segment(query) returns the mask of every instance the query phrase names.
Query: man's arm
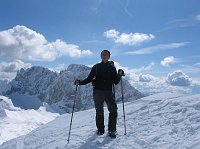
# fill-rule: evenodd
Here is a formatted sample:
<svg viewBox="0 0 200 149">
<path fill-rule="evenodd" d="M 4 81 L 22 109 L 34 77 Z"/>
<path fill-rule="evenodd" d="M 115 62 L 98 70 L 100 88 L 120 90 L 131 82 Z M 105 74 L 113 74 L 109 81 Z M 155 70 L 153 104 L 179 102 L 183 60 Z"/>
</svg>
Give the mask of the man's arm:
<svg viewBox="0 0 200 149">
<path fill-rule="evenodd" d="M 84 85 L 89 83 L 92 82 L 93 78 L 94 78 L 96 73 L 96 69 L 97 65 L 94 65 L 92 68 L 92 69 L 87 78 L 81 81 L 80 80 L 80 85 Z"/>
<path fill-rule="evenodd" d="M 113 83 L 117 85 L 120 81 L 121 77 L 121 75 L 117 74 L 117 71 L 115 67 L 114 66 L 112 70 L 113 78 Z"/>
</svg>

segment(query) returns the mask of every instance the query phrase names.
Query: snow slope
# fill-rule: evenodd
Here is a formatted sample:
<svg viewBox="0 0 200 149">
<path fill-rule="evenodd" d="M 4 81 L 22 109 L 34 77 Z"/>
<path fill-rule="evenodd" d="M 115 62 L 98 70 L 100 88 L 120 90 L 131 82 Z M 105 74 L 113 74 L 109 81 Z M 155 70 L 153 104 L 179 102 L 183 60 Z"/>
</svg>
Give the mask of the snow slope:
<svg viewBox="0 0 200 149">
<path fill-rule="evenodd" d="M 71 115 L 67 114 L 62 115 L 47 124 L 43 125 L 26 135 L 7 142 L 0 146 L 0 149 L 11 149 L 15 148 L 22 149 L 33 149 L 37 148 L 46 149 L 68 149 L 75 148 L 86 149 L 99 148 L 120 149 L 124 148 L 129 149 L 183 149 L 190 148 L 197 149 L 200 144 L 200 95 L 187 95 L 171 93 L 162 93 L 150 96 L 134 101 L 125 103 L 126 113 L 127 135 L 124 135 L 122 105 L 118 103 L 119 112 L 118 123 L 117 127 L 118 131 L 118 135 L 116 139 L 111 139 L 105 135 L 98 137 L 95 133 L 95 113 L 94 109 L 77 112 L 74 115 L 72 130 L 69 145 L 67 142 L 69 126 L 69 123 Z M 105 109 L 106 124 L 108 114 L 107 110 Z"/>
<path fill-rule="evenodd" d="M 43 124 L 44 124 L 54 119 L 59 115 L 55 113 L 46 112 L 46 107 L 41 107 L 37 110 L 23 110 L 19 108 L 14 107 L 11 100 L 9 98 L 2 96 L 0 96 L 0 144 L 2 144 L 4 142 L 22 135 L 24 135 Z"/>
</svg>

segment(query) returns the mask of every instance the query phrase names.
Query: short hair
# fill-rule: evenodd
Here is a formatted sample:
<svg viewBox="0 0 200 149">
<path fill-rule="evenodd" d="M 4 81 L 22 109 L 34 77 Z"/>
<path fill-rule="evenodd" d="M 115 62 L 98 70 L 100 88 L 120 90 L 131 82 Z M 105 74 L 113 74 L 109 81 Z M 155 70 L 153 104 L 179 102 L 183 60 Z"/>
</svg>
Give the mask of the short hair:
<svg viewBox="0 0 200 149">
<path fill-rule="evenodd" d="M 109 58 L 111 54 L 110 55 L 110 51 L 109 51 L 105 49 L 105 51 L 104 49 L 101 53 L 101 56 L 103 52 L 107 52 L 109 54 Z"/>
</svg>

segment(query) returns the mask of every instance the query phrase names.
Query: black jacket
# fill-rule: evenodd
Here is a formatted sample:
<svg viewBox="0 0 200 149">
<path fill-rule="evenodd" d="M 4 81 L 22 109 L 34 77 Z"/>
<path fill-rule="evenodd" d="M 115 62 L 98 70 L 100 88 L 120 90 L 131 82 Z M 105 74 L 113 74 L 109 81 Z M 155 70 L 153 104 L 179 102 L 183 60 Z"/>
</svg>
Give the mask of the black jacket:
<svg viewBox="0 0 200 149">
<path fill-rule="evenodd" d="M 101 90 L 105 90 L 112 91 L 112 84 L 118 84 L 120 80 L 121 77 L 117 74 L 116 68 L 111 64 L 108 62 L 106 63 L 102 62 L 93 66 L 91 71 L 87 78 L 81 81 L 80 80 L 80 85 L 84 85 L 89 83 L 92 82 L 93 82 L 93 86 L 97 89 Z"/>
</svg>

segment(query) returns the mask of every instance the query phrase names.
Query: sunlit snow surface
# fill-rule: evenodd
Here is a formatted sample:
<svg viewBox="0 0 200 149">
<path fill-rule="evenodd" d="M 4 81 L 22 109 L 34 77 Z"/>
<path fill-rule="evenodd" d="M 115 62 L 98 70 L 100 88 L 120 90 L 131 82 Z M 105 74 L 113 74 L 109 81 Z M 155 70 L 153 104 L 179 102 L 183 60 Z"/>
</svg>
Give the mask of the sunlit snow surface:
<svg viewBox="0 0 200 149">
<path fill-rule="evenodd" d="M 47 124 L 43 125 L 24 136 L 6 142 L 0 146 L 0 149 L 15 149 L 13 148 L 25 149 L 39 148 L 46 149 L 70 149 L 74 148 L 87 149 L 97 148 L 122 149 L 173 149 L 190 149 L 188 148 L 196 149 L 200 147 L 200 94 L 194 95 L 188 95 L 173 93 L 162 93 L 150 96 L 134 101 L 125 103 L 127 135 L 124 135 L 124 124 L 123 119 L 122 104 L 118 104 L 118 112 L 119 112 L 117 128 L 118 134 L 116 139 L 111 139 L 105 134 L 102 136 L 96 136 L 95 131 L 96 131 L 95 122 L 95 110 L 93 109 L 74 113 L 74 116 L 69 145 L 67 141 L 71 114 L 63 114 Z M 107 119 L 108 115 L 107 108 L 105 108 L 105 123 L 107 127 Z"/>
<path fill-rule="evenodd" d="M 19 108 L 14 107 L 10 99 L 6 97 L 2 96 L 0 96 L 0 144 L 1 144 L 6 141 L 19 136 L 24 135 L 28 133 L 41 125 L 46 123 L 54 119 L 58 116 L 58 114 L 49 112 L 46 111 L 47 107 L 41 107 L 37 110 L 23 110 Z"/>
</svg>

